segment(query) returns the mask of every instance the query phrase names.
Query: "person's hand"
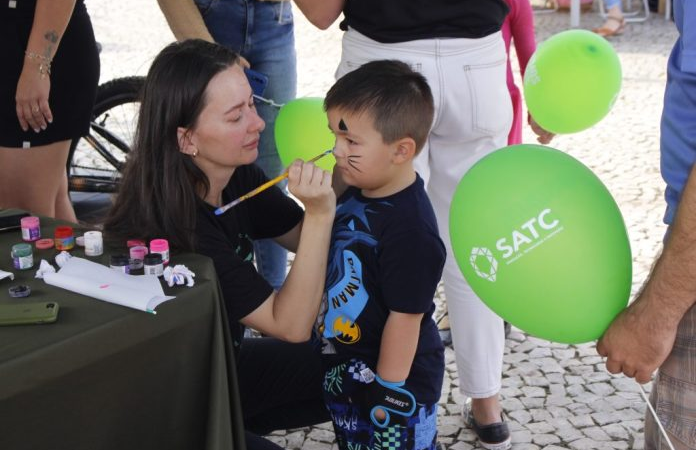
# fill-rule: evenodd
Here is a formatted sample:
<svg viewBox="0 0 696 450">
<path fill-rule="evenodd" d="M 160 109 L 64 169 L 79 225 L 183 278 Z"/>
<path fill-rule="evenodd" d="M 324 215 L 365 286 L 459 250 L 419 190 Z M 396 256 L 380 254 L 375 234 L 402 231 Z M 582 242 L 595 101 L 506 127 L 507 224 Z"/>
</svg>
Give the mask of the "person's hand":
<svg viewBox="0 0 696 450">
<path fill-rule="evenodd" d="M 678 322 L 675 318 L 667 317 L 656 307 L 651 307 L 649 302 L 642 296 L 617 316 L 597 344 L 597 350 L 600 355 L 607 357 L 606 366 L 608 371 L 615 374 L 623 372 L 627 377 L 634 378 L 641 384 L 650 381 L 652 374 L 665 360 L 673 347 L 676 336 Z"/>
<path fill-rule="evenodd" d="M 528 115 L 528 123 L 534 132 L 537 136 L 537 141 L 540 143 L 545 145 L 551 142 L 555 134 L 545 130 L 535 121 L 531 115 Z"/>
<path fill-rule="evenodd" d="M 288 190 L 304 204 L 306 214 L 323 215 L 329 215 L 332 219 L 335 213 L 336 203 L 336 197 L 332 188 L 332 174 L 317 167 L 314 163 L 295 160 L 288 169 Z"/>
<path fill-rule="evenodd" d="M 36 133 L 46 129 L 47 125 L 52 122 L 53 118 L 51 110 L 48 101 L 50 89 L 50 77 L 48 73 L 41 73 L 39 63 L 26 57 L 25 62 L 18 82 L 15 99 L 16 101 L 16 113 L 21 127 L 25 132 L 31 127 Z"/>
</svg>

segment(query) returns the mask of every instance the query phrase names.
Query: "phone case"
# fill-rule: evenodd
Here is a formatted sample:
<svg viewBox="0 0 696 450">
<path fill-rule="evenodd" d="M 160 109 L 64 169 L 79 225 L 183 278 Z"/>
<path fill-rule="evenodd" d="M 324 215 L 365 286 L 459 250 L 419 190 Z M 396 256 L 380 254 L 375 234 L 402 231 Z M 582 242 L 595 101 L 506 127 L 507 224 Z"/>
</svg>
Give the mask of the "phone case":
<svg viewBox="0 0 696 450">
<path fill-rule="evenodd" d="M 244 70 L 254 95 L 262 96 L 269 81 L 267 76 L 261 73 L 248 68 L 245 68 Z"/>
<path fill-rule="evenodd" d="M 0 231 L 4 231 L 17 229 L 21 229 L 21 225 L 20 220 L 24 217 L 30 216 L 28 213 L 19 213 L 17 214 L 8 215 L 2 216 L 0 214 Z"/>
<path fill-rule="evenodd" d="M 40 324 L 47 323 L 54 323 L 57 319 L 59 305 L 54 302 L 43 302 L 41 303 L 28 303 L 6 304 L 0 304 L 0 325 Z"/>
</svg>

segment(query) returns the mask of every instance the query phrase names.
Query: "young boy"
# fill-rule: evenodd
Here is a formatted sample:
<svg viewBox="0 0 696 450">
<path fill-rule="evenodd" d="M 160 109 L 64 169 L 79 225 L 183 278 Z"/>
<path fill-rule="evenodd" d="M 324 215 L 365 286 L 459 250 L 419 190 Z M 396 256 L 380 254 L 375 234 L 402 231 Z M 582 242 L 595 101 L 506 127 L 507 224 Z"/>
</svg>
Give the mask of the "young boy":
<svg viewBox="0 0 696 450">
<path fill-rule="evenodd" d="M 339 197 L 329 256 L 326 297 L 318 321 L 318 332 L 322 339 L 326 370 L 323 388 L 325 400 L 332 419 L 339 449 L 436 449 L 437 403 L 440 397 L 444 371 L 444 349 L 432 316 L 435 307 L 433 299 L 445 260 L 445 248 L 439 236 L 435 216 L 421 179 L 413 168 L 413 159 L 425 144 L 433 118 L 433 99 L 426 80 L 404 63 L 396 61 L 373 61 L 339 79 L 327 94 L 324 105 L 329 119 L 329 126 L 336 137 L 334 181 L 346 189 Z"/>
</svg>

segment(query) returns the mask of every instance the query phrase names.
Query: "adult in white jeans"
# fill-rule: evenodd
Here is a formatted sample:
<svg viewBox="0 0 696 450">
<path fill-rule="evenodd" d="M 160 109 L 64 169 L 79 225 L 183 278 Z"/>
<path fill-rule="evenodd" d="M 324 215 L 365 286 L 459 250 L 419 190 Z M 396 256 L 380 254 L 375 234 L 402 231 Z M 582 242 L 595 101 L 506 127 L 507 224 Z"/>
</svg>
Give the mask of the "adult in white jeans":
<svg viewBox="0 0 696 450">
<path fill-rule="evenodd" d="M 502 421 L 498 393 L 500 389 L 504 343 L 503 321 L 481 302 L 464 280 L 451 251 L 449 223 L 449 207 L 457 184 L 472 165 L 486 155 L 506 145 L 512 119 L 511 101 L 506 85 L 506 52 L 499 26 L 507 11 L 506 3 L 495 0 L 462 0 L 456 4 L 442 0 L 385 0 L 370 2 L 335 0 L 294 0 L 312 24 L 325 29 L 343 12 L 345 17 L 341 61 L 336 73 L 337 78 L 371 60 L 396 59 L 406 62 L 426 77 L 433 93 L 435 104 L 435 117 L 428 142 L 416 161 L 416 169 L 426 182 L 428 194 L 434 207 L 442 239 L 447 246 L 448 256 L 443 275 L 448 310 L 462 393 L 472 399 L 473 418 L 481 429 L 489 425 L 499 427 L 492 439 L 487 439 L 477 430 L 481 442 L 488 448 L 510 448 L 510 437 L 507 427 Z M 353 14 L 362 14 L 362 20 L 351 21 Z M 460 22 L 452 17 L 453 13 L 462 15 Z M 490 19 L 484 24 L 477 23 L 482 17 Z M 463 229 L 454 232 L 467 232 Z"/>
</svg>

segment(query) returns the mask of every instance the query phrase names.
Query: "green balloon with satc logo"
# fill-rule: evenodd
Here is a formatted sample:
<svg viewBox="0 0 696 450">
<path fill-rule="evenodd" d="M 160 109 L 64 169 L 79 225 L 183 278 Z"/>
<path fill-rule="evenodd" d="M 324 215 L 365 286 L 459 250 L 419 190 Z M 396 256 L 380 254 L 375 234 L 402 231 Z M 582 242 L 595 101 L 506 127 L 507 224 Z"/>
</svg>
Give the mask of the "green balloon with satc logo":
<svg viewBox="0 0 696 450">
<path fill-rule="evenodd" d="M 632 257 L 626 229 L 618 207 L 608 190 L 594 173 L 577 160 L 558 150 L 538 145 L 517 145 L 498 150 L 483 158 L 466 173 L 458 185 L 451 204 L 449 224 L 451 244 L 458 265 L 468 283 L 483 302 L 504 319 L 529 334 L 560 343 L 582 343 L 598 339 L 619 312 L 626 307 L 630 293 L 632 273 Z"/>
</svg>

